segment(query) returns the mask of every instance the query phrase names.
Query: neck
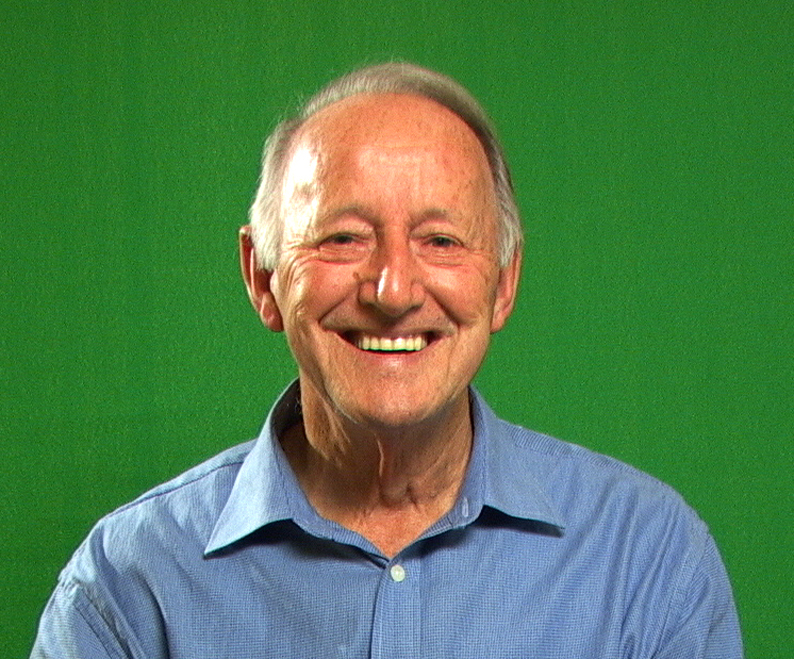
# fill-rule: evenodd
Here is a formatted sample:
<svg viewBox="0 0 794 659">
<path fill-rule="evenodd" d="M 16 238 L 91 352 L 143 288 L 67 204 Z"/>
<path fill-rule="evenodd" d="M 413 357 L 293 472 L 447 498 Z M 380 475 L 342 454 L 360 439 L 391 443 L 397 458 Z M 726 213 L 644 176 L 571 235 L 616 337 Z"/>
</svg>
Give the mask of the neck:
<svg viewBox="0 0 794 659">
<path fill-rule="evenodd" d="M 322 516 L 357 532 L 369 540 L 388 556 L 392 556 L 420 536 L 425 530 L 449 511 L 454 504 L 462 484 L 471 451 L 472 431 L 468 400 L 468 395 L 436 418 L 406 427 L 366 427 L 332 413 L 323 405 L 313 405 L 303 396 L 303 422 L 292 427 L 282 439 L 284 450 L 309 501 Z"/>
</svg>

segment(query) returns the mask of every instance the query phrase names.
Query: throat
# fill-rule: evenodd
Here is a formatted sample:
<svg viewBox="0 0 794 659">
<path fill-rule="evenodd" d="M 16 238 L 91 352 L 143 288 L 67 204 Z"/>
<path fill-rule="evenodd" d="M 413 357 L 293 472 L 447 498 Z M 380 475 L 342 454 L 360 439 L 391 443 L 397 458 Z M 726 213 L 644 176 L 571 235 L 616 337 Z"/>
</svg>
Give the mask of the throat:
<svg viewBox="0 0 794 659">
<path fill-rule="evenodd" d="M 299 483 L 310 503 L 321 516 L 355 532 L 367 539 L 387 556 L 393 556 L 418 538 L 453 507 L 460 491 L 470 456 L 472 436 L 470 425 L 467 418 L 462 428 L 449 427 L 443 442 L 419 441 L 415 436 L 388 440 L 368 433 L 332 438 L 327 432 L 306 434 L 303 423 L 293 426 L 282 437 L 282 445 Z"/>
<path fill-rule="evenodd" d="M 392 558 L 419 538 L 434 524 L 446 514 L 451 507 L 451 503 L 446 509 L 430 513 L 426 511 L 388 510 L 378 510 L 359 518 L 352 518 L 345 521 L 334 520 L 365 538 L 381 551 L 387 558 Z"/>
</svg>

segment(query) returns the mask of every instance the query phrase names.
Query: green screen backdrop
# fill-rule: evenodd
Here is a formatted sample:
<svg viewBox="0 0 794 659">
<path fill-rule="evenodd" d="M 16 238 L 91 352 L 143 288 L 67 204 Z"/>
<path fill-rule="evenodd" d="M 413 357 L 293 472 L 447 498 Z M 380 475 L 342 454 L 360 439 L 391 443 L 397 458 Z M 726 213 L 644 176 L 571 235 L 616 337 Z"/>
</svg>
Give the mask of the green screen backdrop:
<svg viewBox="0 0 794 659">
<path fill-rule="evenodd" d="M 417 1 L 388 3 L 345 1 L 42 2 L 4 2 L 0 10 L 2 179 L 0 361 L 1 500 L 0 611 L 3 656 L 27 656 L 40 612 L 65 562 L 97 518 L 156 484 L 228 446 L 254 437 L 272 400 L 296 372 L 281 336 L 268 334 L 251 311 L 237 270 L 236 237 L 255 189 L 261 146 L 275 119 L 331 77 L 352 67 L 389 58 L 409 59 L 451 74 L 471 89 L 490 111 L 506 146 L 528 235 L 520 302 L 507 328 L 499 335 L 476 383 L 502 417 L 623 459 L 674 485 L 701 514 L 717 539 L 732 578 L 750 659 L 792 657 L 794 582 L 794 448 L 794 295 L 794 5 L 788 2 Z"/>
</svg>

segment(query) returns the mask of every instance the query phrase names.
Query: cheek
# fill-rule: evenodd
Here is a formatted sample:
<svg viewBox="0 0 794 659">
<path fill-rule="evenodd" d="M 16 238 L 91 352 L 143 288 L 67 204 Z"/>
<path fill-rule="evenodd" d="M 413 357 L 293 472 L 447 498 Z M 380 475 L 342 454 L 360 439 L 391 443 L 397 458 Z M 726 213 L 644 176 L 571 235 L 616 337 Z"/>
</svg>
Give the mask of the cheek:
<svg viewBox="0 0 794 659">
<path fill-rule="evenodd" d="M 494 277 L 490 275 L 487 269 L 475 268 L 468 268 L 462 271 L 454 269 L 435 273 L 431 280 L 433 296 L 449 315 L 462 325 L 473 325 L 484 320 L 489 320 L 492 314 L 495 295 Z"/>
<path fill-rule="evenodd" d="M 351 273 L 337 265 L 333 266 L 314 260 L 295 261 L 285 277 L 280 278 L 281 290 L 289 292 L 284 296 L 286 315 L 290 317 L 290 322 L 298 329 L 312 322 L 321 321 L 324 315 L 334 308 L 350 295 L 351 283 L 355 281 Z"/>
<path fill-rule="evenodd" d="M 351 293 L 355 286 L 354 267 L 327 263 L 320 261 L 316 261 L 306 268 L 303 284 L 304 289 L 304 297 L 312 299 L 319 307 L 326 307 L 333 306 Z"/>
</svg>

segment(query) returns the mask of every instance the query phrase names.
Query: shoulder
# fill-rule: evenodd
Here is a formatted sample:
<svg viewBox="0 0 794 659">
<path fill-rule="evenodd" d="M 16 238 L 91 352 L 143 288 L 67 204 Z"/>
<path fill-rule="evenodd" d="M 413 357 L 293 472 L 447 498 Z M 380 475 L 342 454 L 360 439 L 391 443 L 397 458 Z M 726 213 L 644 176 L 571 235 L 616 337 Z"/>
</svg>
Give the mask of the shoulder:
<svg viewBox="0 0 794 659">
<path fill-rule="evenodd" d="M 569 482 L 579 488 L 614 489 L 626 493 L 631 492 L 655 498 L 669 499 L 675 503 L 685 505 L 682 498 L 672 487 L 646 472 L 615 458 L 597 452 L 584 446 L 562 440 L 498 419 L 498 436 L 503 448 L 517 458 L 533 464 L 533 472 L 548 482 L 558 485 Z"/>
<path fill-rule="evenodd" d="M 730 587 L 717 548 L 706 524 L 677 491 L 658 479 L 628 464 L 578 445 L 562 441 L 500 420 L 495 439 L 503 453 L 511 456 L 516 469 L 528 471 L 560 518 L 562 527 L 557 541 L 548 543 L 545 549 L 572 566 L 578 566 L 583 580 L 593 580 L 593 593 L 608 580 L 612 593 L 619 593 L 625 605 L 626 619 L 639 628 L 653 618 L 660 640 L 686 627 L 683 622 L 697 610 L 707 626 L 710 615 L 730 617 L 732 609 Z"/>
<path fill-rule="evenodd" d="M 171 509 L 178 508 L 179 504 L 199 499 L 210 503 L 214 493 L 228 492 L 241 465 L 255 444 L 255 439 L 225 450 L 209 459 L 191 468 L 179 475 L 153 488 L 107 515 L 102 521 L 108 522 L 117 518 L 124 518 L 140 512 L 146 513 L 158 509 Z"/>
<path fill-rule="evenodd" d="M 167 564 L 165 557 L 180 552 L 201 555 L 219 515 L 227 500 L 240 467 L 253 446 L 251 441 L 226 450 L 176 477 L 155 487 L 100 519 L 77 550 L 61 574 L 61 580 L 72 580 L 82 584 L 90 582 L 99 574 L 122 574 L 126 572 L 151 569 Z"/>
<path fill-rule="evenodd" d="M 652 553 L 666 550 L 683 558 L 685 553 L 692 562 L 698 560 L 711 540 L 707 526 L 696 512 L 675 489 L 651 475 L 624 462 L 579 445 L 563 441 L 498 419 L 496 437 L 500 450 L 515 463 L 517 469 L 529 471 L 559 516 L 569 536 L 586 536 L 596 543 L 615 548 L 616 544 L 631 543 L 631 553 Z"/>
<path fill-rule="evenodd" d="M 654 477 L 626 463 L 583 446 L 558 439 L 499 418 L 476 390 L 473 397 L 473 409 L 475 434 L 483 439 L 488 467 L 488 476 L 492 481 L 506 477 L 516 484 L 534 485 L 544 493 L 550 505 L 565 517 L 566 525 L 572 525 L 579 519 L 595 513 L 597 509 L 632 508 L 637 512 L 645 508 L 666 507 L 699 522 L 697 516 L 673 488 Z"/>
</svg>

